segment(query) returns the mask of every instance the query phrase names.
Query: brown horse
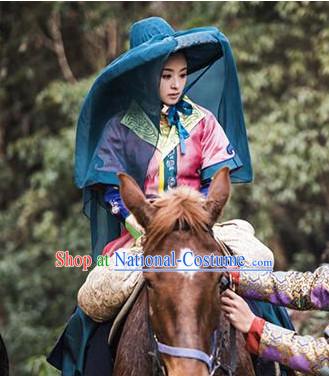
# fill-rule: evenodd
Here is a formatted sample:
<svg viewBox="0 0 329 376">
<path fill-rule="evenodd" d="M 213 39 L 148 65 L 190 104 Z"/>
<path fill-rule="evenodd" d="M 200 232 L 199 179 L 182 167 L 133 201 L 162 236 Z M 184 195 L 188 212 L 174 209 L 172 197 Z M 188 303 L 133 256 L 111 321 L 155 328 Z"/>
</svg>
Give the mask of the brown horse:
<svg viewBox="0 0 329 376">
<path fill-rule="evenodd" d="M 129 314 L 124 326 L 117 350 L 114 371 L 114 376 L 140 376 L 163 375 L 173 376 L 246 375 L 254 375 L 251 359 L 245 348 L 245 342 L 242 334 L 238 333 L 232 337 L 232 331 L 220 308 L 220 285 L 224 273 L 214 272 L 202 272 L 202 267 L 191 270 L 172 266 L 170 272 L 159 272 L 158 268 L 146 269 L 143 274 L 146 287 L 140 294 Z M 119 174 L 121 195 L 127 207 L 135 216 L 137 220 L 145 229 L 144 255 L 159 255 L 164 256 L 174 250 L 177 257 L 215 254 L 223 255 L 223 248 L 213 238 L 211 229 L 220 214 L 230 194 L 230 183 L 228 169 L 224 168 L 218 172 L 211 183 L 206 201 L 198 192 L 186 187 L 180 187 L 165 194 L 151 203 L 147 200 L 135 181 L 127 175 Z M 237 359 L 232 361 L 231 356 Z"/>
</svg>

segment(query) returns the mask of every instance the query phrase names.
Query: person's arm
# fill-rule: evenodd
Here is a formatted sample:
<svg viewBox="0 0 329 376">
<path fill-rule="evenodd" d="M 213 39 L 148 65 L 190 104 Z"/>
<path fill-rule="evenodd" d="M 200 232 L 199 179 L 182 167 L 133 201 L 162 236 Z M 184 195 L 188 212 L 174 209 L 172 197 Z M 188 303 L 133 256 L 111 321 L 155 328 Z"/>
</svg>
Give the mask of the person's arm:
<svg viewBox="0 0 329 376">
<path fill-rule="evenodd" d="M 108 185 L 105 190 L 104 197 L 105 202 L 110 205 L 111 210 L 112 214 L 118 217 L 124 224 L 126 228 L 135 239 L 136 239 L 143 235 L 144 230 L 137 222 L 133 214 L 129 212 L 124 203 L 120 195 L 119 187 L 114 185 Z"/>
<path fill-rule="evenodd" d="M 209 188 L 212 178 L 217 171 L 224 167 L 228 167 L 230 171 L 235 169 L 241 166 L 240 161 L 229 141 L 223 129 L 217 121 L 213 114 L 207 111 L 205 118 L 202 120 L 201 149 L 202 165 L 200 171 L 200 175 L 201 185 L 199 190 L 205 198 L 207 197 Z"/>
<path fill-rule="evenodd" d="M 248 351 L 268 360 L 276 361 L 291 368 L 302 372 L 311 373 L 317 375 L 327 375 L 329 370 L 329 344 L 325 338 L 314 338 L 310 336 L 299 336 L 296 332 L 288 330 L 265 321 L 265 320 L 254 315 L 245 301 L 231 290 L 226 290 L 221 297 L 221 306 L 227 318 L 234 327 L 246 335 L 246 347 Z"/>
<path fill-rule="evenodd" d="M 317 269 L 314 273 L 308 272 L 297 272 L 293 271 L 287 272 L 261 272 L 257 273 L 245 272 L 233 272 L 232 277 L 237 289 L 238 294 L 245 297 L 268 301 L 280 305 L 299 310 L 310 310 L 314 309 L 329 310 L 329 265 L 323 265 Z"/>
<path fill-rule="evenodd" d="M 121 271 L 117 269 L 122 269 L 121 262 L 118 264 L 116 256 L 109 257 L 105 255 L 100 263 L 99 263 L 91 270 L 82 286 L 80 287 L 77 298 L 77 303 L 86 315 L 96 322 L 102 322 L 107 321 L 115 317 L 124 303 L 131 294 L 143 273 L 135 271 Z M 122 260 L 126 251 L 123 247 L 117 250 L 116 252 Z"/>
<path fill-rule="evenodd" d="M 250 329 L 247 334 L 247 339 L 246 346 L 248 351 L 268 360 L 276 361 L 293 369 L 302 372 L 317 375 L 328 375 L 329 369 L 329 344 L 324 337 L 319 338 L 315 338 L 311 336 L 300 336 L 295 332 L 278 326 L 268 322 L 261 318 L 256 317 L 253 321 Z"/>
<path fill-rule="evenodd" d="M 201 120 L 202 133 L 201 134 L 201 162 L 200 175 L 201 185 L 205 186 L 211 182 L 211 179 L 217 171 L 225 167 L 228 167 L 230 171 L 240 168 L 242 164 L 239 158 L 221 126 L 218 122 L 213 114 L 208 111 L 207 110 L 205 118 Z M 201 189 L 200 191 L 205 194 Z"/>
</svg>

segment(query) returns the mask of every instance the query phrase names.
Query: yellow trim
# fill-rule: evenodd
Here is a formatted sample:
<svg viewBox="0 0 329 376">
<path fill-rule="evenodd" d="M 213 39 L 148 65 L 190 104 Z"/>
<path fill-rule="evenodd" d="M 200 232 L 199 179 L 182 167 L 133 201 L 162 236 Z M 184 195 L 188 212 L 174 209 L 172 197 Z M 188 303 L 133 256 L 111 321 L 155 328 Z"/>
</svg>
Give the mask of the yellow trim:
<svg viewBox="0 0 329 376">
<path fill-rule="evenodd" d="M 159 168 L 159 187 L 158 189 L 159 193 L 165 192 L 164 191 L 164 165 L 163 161 L 160 161 Z"/>
</svg>

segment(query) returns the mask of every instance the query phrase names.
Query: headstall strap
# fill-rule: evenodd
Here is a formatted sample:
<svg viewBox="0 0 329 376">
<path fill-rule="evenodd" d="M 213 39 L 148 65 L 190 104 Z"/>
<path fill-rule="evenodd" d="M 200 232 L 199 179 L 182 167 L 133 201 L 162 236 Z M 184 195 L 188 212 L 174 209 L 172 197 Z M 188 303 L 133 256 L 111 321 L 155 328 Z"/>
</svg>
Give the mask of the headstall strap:
<svg viewBox="0 0 329 376">
<path fill-rule="evenodd" d="M 214 376 L 217 370 L 220 369 L 224 372 L 229 376 L 233 376 L 233 365 L 231 361 L 231 367 L 221 363 L 220 356 L 220 349 L 218 345 L 219 331 L 218 329 L 215 330 L 212 337 L 211 350 L 211 356 L 200 350 L 194 349 L 188 349 L 180 347 L 176 347 L 165 345 L 158 341 L 156 337 L 151 328 L 150 322 L 148 322 L 149 335 L 150 335 L 153 350 L 148 353 L 152 358 L 152 372 L 154 376 L 165 376 L 167 375 L 165 367 L 161 360 L 160 353 L 165 353 L 172 356 L 194 359 L 199 360 L 205 363 L 208 367 L 209 372 L 210 376 Z M 231 342 L 232 344 L 232 337 Z"/>
<path fill-rule="evenodd" d="M 167 374 L 164 366 L 161 360 L 160 354 L 159 353 L 157 341 L 152 329 L 149 318 L 148 319 L 148 332 L 151 343 L 152 351 L 147 352 L 152 358 L 152 375 L 155 376 L 167 376 Z"/>
<path fill-rule="evenodd" d="M 235 327 L 231 324 L 230 325 L 230 352 L 231 356 L 230 373 L 231 374 L 235 372 L 237 363 L 237 358 L 236 337 L 236 331 Z M 222 288 L 223 288 L 222 292 L 227 288 L 229 288 L 235 291 L 235 286 L 232 279 L 231 274 L 229 274 L 228 278 L 224 277 L 222 279 Z M 221 246 L 224 253 L 228 256 L 233 255 L 233 253 L 229 247 L 222 241 L 218 241 Z"/>
</svg>

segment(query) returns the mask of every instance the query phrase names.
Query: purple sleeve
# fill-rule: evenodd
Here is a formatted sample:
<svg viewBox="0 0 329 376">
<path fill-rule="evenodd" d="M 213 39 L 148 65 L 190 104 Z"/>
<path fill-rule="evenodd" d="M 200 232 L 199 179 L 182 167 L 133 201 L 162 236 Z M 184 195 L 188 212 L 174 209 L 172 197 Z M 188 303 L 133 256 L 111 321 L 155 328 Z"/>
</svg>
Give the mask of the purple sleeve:
<svg viewBox="0 0 329 376">
<path fill-rule="evenodd" d="M 329 311 L 329 265 L 324 265 L 311 272 L 298 272 L 294 271 L 284 272 L 279 271 L 270 273 L 266 272 L 241 272 L 239 276 L 238 287 L 238 292 L 243 296 L 260 300 L 266 300 L 272 303 L 285 306 L 291 308 L 301 310 L 311 310 L 316 309 Z"/>
</svg>

